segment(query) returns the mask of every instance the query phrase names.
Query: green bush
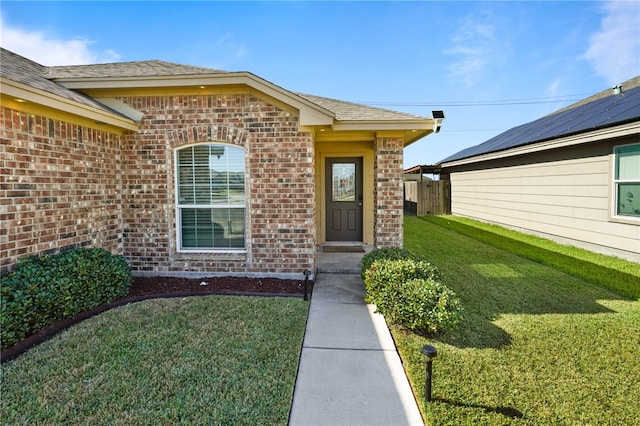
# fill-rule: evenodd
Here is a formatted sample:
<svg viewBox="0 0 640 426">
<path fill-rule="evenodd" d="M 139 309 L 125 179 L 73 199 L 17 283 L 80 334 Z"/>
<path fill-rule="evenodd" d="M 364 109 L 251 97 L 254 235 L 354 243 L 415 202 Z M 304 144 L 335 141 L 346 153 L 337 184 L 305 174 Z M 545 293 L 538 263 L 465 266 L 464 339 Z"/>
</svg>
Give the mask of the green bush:
<svg viewBox="0 0 640 426">
<path fill-rule="evenodd" d="M 42 328 L 64 318 L 70 318 L 79 313 L 113 301 L 127 295 L 131 284 L 131 271 L 123 256 L 114 256 L 106 250 L 97 248 L 79 248 L 53 255 L 31 256 L 19 259 L 12 272 L 1 275 L 0 326 L 1 345 L 3 349 L 36 332 Z"/>
<path fill-rule="evenodd" d="M 414 278 L 419 278 L 437 281 L 440 279 L 440 274 L 436 266 L 425 260 L 419 260 L 407 251 L 400 253 L 394 251 L 391 258 L 381 257 L 374 261 L 367 269 L 363 271 L 366 292 L 365 301 L 379 305 L 385 302 L 382 298 L 381 294 L 390 282 L 395 282 L 402 283 Z"/>
<path fill-rule="evenodd" d="M 362 277 L 364 280 L 366 272 L 376 260 L 383 259 L 392 260 L 407 259 L 422 260 L 419 256 L 403 248 L 395 247 L 390 247 L 388 248 L 381 248 L 375 249 L 365 254 L 361 260 L 360 265 Z"/>
<path fill-rule="evenodd" d="M 402 325 L 407 328 L 422 333 L 438 333 L 453 327 L 459 322 L 461 310 L 460 302 L 454 292 L 441 283 L 436 281 L 414 278 L 402 284 L 391 285 L 387 291 L 387 297 L 393 301 L 389 306 L 385 315 L 389 320 Z"/>
<path fill-rule="evenodd" d="M 440 274 L 437 268 L 429 262 L 408 258 L 395 260 L 382 258 L 375 261 L 365 273 L 366 302 L 375 303 L 377 311 L 383 314 L 387 320 L 394 322 L 414 331 L 422 333 L 438 333 L 454 326 L 459 322 L 462 310 L 460 302 L 455 293 L 440 282 Z"/>
</svg>

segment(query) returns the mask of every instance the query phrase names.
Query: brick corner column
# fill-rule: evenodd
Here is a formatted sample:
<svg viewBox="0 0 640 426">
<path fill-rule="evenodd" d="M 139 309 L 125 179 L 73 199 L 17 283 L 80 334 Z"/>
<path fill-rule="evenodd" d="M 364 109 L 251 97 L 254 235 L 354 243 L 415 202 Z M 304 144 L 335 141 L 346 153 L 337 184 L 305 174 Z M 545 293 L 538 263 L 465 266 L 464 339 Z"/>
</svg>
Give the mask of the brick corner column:
<svg viewBox="0 0 640 426">
<path fill-rule="evenodd" d="M 403 162 L 403 139 L 398 137 L 377 137 L 374 146 L 375 155 L 374 172 L 375 185 L 374 198 L 375 209 L 374 214 L 374 243 L 376 248 L 389 247 L 402 247 L 403 243 L 403 189 L 402 184 Z"/>
</svg>

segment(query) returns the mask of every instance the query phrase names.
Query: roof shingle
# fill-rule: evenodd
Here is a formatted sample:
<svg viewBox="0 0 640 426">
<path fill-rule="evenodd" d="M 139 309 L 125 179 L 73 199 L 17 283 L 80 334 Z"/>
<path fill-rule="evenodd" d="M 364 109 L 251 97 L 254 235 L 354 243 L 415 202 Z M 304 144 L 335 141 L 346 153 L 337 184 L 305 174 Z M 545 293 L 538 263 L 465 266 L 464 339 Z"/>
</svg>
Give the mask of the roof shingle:
<svg viewBox="0 0 640 426">
<path fill-rule="evenodd" d="M 227 71 L 201 67 L 191 66 L 156 60 L 150 60 L 148 61 L 140 61 L 85 65 L 63 66 L 54 66 L 48 68 L 48 77 L 52 79 L 95 78 L 124 77 L 165 76 L 212 74 L 227 73 Z"/>
<path fill-rule="evenodd" d="M 48 68 L 42 65 L 14 53 L 0 47 L 0 75 L 5 78 L 21 83 L 33 88 L 42 90 L 80 103 L 89 106 L 97 108 L 110 113 L 120 114 L 89 97 L 82 94 L 66 88 L 48 79 Z"/>
<path fill-rule="evenodd" d="M 32 87 L 62 96 L 113 113 L 111 109 L 89 97 L 62 86 L 64 80 L 99 78 L 108 78 L 154 77 L 173 76 L 224 74 L 232 74 L 232 72 L 155 60 L 100 64 L 46 67 L 7 50 L 1 49 L 1 67 L 2 75 L 12 80 L 21 82 Z M 333 113 L 338 121 L 391 121 L 424 120 L 426 117 L 379 108 L 301 93 L 292 94 Z"/>
<path fill-rule="evenodd" d="M 334 113 L 337 120 L 341 121 L 374 120 L 406 120 L 425 119 L 426 117 L 374 107 L 355 103 L 300 93 L 295 93 L 299 96 L 321 107 Z"/>
</svg>

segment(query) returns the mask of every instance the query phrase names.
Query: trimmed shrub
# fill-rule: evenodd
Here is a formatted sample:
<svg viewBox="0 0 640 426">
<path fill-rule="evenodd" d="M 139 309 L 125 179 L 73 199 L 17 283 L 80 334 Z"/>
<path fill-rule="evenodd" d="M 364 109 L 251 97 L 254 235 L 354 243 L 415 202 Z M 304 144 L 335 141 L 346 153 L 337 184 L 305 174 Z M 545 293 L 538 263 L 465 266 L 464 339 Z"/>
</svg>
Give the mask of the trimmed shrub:
<svg viewBox="0 0 640 426">
<path fill-rule="evenodd" d="M 459 322 L 462 310 L 460 302 L 455 293 L 440 282 L 440 274 L 436 267 L 428 262 L 409 258 L 397 260 L 381 259 L 375 261 L 365 273 L 366 302 L 375 303 L 377 311 L 383 314 L 387 320 L 401 325 L 411 330 L 421 333 L 438 333 L 454 326 Z"/>
<path fill-rule="evenodd" d="M 435 334 L 456 326 L 460 319 L 461 309 L 460 302 L 455 293 L 443 284 L 437 281 L 414 278 L 400 285 L 391 285 L 387 291 L 387 298 L 394 300 L 389 305 L 385 315 L 389 320 L 402 325 L 411 330 L 422 333 L 430 333 Z"/>
<path fill-rule="evenodd" d="M 436 266 L 427 261 L 421 260 L 417 260 L 410 255 L 406 257 L 390 258 L 381 258 L 374 261 L 364 273 L 364 279 L 366 294 L 365 301 L 369 303 L 373 303 L 377 305 L 384 304 L 386 300 L 380 300 L 385 297 L 382 293 L 386 291 L 386 287 L 391 283 L 403 283 L 414 278 L 419 278 L 436 281 L 440 280 L 440 274 Z"/>
<path fill-rule="evenodd" d="M 361 260 L 360 265 L 362 278 L 365 279 L 365 274 L 366 272 L 376 260 L 382 259 L 391 260 L 407 259 L 422 260 L 419 256 L 403 248 L 395 247 L 391 247 L 387 248 L 381 248 L 375 249 L 365 254 Z"/>
<path fill-rule="evenodd" d="M 72 317 L 79 313 L 116 300 L 127 295 L 131 284 L 131 270 L 123 256 L 115 256 L 106 250 L 97 248 L 79 248 L 53 255 L 31 256 L 20 259 L 16 264 L 13 271 L 1 275 L 0 326 L 1 345 L 3 349 L 36 332 L 42 328 L 59 320 Z"/>
</svg>

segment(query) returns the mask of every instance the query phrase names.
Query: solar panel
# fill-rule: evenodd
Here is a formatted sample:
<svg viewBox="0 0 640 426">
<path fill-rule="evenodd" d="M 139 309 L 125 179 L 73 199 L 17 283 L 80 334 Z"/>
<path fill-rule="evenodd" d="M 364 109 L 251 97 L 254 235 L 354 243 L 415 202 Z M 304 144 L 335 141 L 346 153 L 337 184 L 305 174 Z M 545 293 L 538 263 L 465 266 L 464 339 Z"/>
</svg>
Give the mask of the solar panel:
<svg viewBox="0 0 640 426">
<path fill-rule="evenodd" d="M 448 157 L 439 163 L 443 163 L 508 149 L 524 145 L 609 126 L 635 119 L 640 119 L 640 86 L 627 90 L 621 95 L 613 95 L 590 102 L 565 111 L 558 112 L 508 130 L 478 145 L 464 149 Z"/>
</svg>

